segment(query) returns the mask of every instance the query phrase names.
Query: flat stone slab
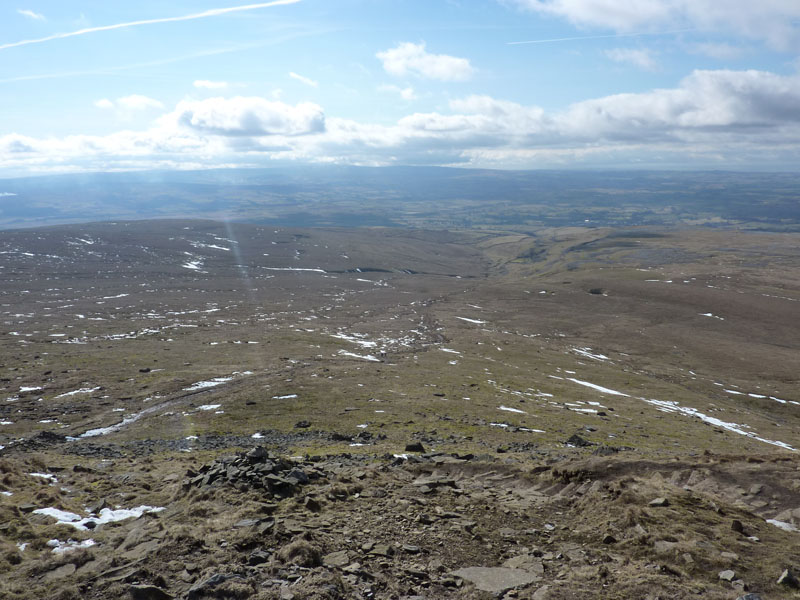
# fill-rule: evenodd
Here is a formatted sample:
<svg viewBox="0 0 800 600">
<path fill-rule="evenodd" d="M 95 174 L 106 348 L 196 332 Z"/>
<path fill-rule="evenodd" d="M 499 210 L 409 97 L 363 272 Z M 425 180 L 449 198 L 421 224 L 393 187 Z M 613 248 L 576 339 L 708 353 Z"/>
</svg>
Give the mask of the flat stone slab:
<svg viewBox="0 0 800 600">
<path fill-rule="evenodd" d="M 74 573 L 75 573 L 76 569 L 75 565 L 71 563 L 67 563 L 45 574 L 44 579 L 45 582 L 51 582 L 59 580 L 68 577 Z"/>
<path fill-rule="evenodd" d="M 350 563 L 348 552 L 344 550 L 328 553 L 323 557 L 322 561 L 325 566 L 332 567 L 338 567 L 342 568 L 346 566 Z"/>
<path fill-rule="evenodd" d="M 502 567 L 468 567 L 452 572 L 452 575 L 459 577 L 472 583 L 480 590 L 495 593 L 501 593 L 513 588 L 524 586 L 540 580 L 540 576 L 521 569 Z"/>
</svg>

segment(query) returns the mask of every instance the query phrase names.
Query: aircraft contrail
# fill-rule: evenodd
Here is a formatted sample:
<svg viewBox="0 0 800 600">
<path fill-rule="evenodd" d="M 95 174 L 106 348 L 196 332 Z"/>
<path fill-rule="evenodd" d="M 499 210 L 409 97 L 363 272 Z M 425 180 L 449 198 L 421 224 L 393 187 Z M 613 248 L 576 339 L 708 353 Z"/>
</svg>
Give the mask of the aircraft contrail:
<svg viewBox="0 0 800 600">
<path fill-rule="evenodd" d="M 217 16 L 229 13 L 253 10 L 261 8 L 298 3 L 302 0 L 274 0 L 270 2 L 237 6 L 233 7 L 214 9 L 188 15 L 135 21 L 95 27 L 87 28 L 71 32 L 55 34 L 47 37 L 20 41 L 0 45 L 0 50 L 26 45 L 46 42 L 59 39 L 84 35 L 97 32 L 161 23 L 191 20 Z"/>
<path fill-rule="evenodd" d="M 616 34 L 592 36 L 583 36 L 536 40 L 507 42 L 507 45 L 538 44 L 545 43 L 571 41 L 614 38 L 627 37 L 649 36 L 666 35 L 696 31 L 693 29 L 683 29 L 674 31 L 660 32 L 655 32 L 651 33 L 645 32 L 622 34 Z"/>
</svg>

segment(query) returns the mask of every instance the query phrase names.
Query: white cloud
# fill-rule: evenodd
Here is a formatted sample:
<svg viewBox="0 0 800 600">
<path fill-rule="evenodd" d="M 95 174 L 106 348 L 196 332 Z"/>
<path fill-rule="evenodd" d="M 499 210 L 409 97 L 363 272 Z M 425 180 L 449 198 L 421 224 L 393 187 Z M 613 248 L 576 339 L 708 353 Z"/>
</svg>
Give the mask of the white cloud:
<svg viewBox="0 0 800 600">
<path fill-rule="evenodd" d="M 35 12 L 31 10 L 25 9 L 17 9 L 17 13 L 24 16 L 34 20 L 39 20 L 43 21 L 47 19 L 45 19 L 44 15 Z"/>
<path fill-rule="evenodd" d="M 106 98 L 105 98 L 97 100 L 94 104 L 95 106 L 102 109 L 110 109 L 114 107 L 114 103 L 108 99 Z"/>
<path fill-rule="evenodd" d="M 198 80 L 193 81 L 193 87 L 200 89 L 223 89 L 228 87 L 228 83 L 224 81 Z"/>
<path fill-rule="evenodd" d="M 313 87 L 318 87 L 318 82 L 307 77 L 298 74 L 294 72 L 290 72 L 288 76 L 307 85 Z"/>
<path fill-rule="evenodd" d="M 235 97 L 229 98 L 214 98 L 198 101 L 181 101 L 173 111 L 162 119 L 162 123 L 173 123 L 196 133 L 226 136 L 254 137 L 279 135 L 286 136 L 298 136 L 324 132 L 325 128 L 325 116 L 321 107 L 312 103 L 301 103 L 294 106 L 277 101 L 269 101 L 259 97 Z"/>
<path fill-rule="evenodd" d="M 800 3 L 796 0 L 766 0 L 759 2 L 747 0 L 515 0 L 510 1 L 529 10 L 564 18 L 576 25 L 586 27 L 601 27 L 623 32 L 664 28 L 687 27 L 703 31 L 716 31 L 735 34 L 762 41 L 779 50 L 797 50 L 800 46 Z"/>
<path fill-rule="evenodd" d="M 159 101 L 143 95 L 135 94 L 124 97 L 118 98 L 116 102 L 116 106 L 124 110 L 133 111 L 153 109 L 163 109 L 164 105 Z"/>
<path fill-rule="evenodd" d="M 389 84 L 390 85 L 382 85 L 378 87 L 378 91 L 395 93 L 399 95 L 402 99 L 410 101 L 418 98 L 413 87 L 402 88 L 398 86 Z"/>
<path fill-rule="evenodd" d="M 391 75 L 402 77 L 411 74 L 426 78 L 444 81 L 466 81 L 473 75 L 474 70 L 468 59 L 441 54 L 431 54 L 426 51 L 424 42 L 417 44 L 406 42 L 387 50 L 377 53 L 376 57 L 382 61 L 384 70 Z"/>
<path fill-rule="evenodd" d="M 34 138 L 13 133 L 0 137 L 0 165 L 7 171 L 149 168 L 186 165 L 258 165 L 274 159 L 361 164 L 424 164 L 517 167 L 580 165 L 715 168 L 789 168 L 800 163 L 800 75 L 785 76 L 763 71 L 695 71 L 674 87 L 587 99 L 555 112 L 479 94 L 452 100 L 444 111 L 408 114 L 389 126 L 327 116 L 319 105 L 308 103 L 292 105 L 259 97 L 212 98 L 199 101 L 183 101 L 144 131 L 122 131 L 106 136 L 69 136 L 62 138 Z"/>
<path fill-rule="evenodd" d="M 650 51 L 646 49 L 620 48 L 609 49 L 604 52 L 607 57 L 612 60 L 619 63 L 625 63 L 633 65 L 644 70 L 653 71 L 657 69 L 657 64 Z"/>
</svg>

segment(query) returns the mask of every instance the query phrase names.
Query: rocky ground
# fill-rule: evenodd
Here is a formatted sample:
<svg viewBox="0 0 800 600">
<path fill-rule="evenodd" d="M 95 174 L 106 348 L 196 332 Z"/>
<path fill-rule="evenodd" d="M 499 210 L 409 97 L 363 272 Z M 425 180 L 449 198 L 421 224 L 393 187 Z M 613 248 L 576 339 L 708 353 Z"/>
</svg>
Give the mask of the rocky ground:
<svg viewBox="0 0 800 600">
<path fill-rule="evenodd" d="M 41 480 L 31 504 L 3 503 L 3 537 L 26 545 L 22 550 L 5 543 L 3 596 L 10 598 L 205 598 L 584 598 L 737 598 L 749 593 L 765 598 L 787 598 L 798 592 L 793 570 L 800 560 L 800 495 L 800 463 L 794 455 L 708 456 L 693 460 L 650 461 L 585 449 L 569 458 L 514 455 L 477 456 L 405 451 L 394 457 L 317 456 L 291 459 L 258 446 L 201 464 L 184 455 L 167 468 L 143 457 L 133 460 L 61 459 L 61 466 L 36 464 L 36 458 L 13 455 L 2 460 L 3 487 L 16 490 L 32 468 L 54 473 L 58 481 Z M 64 490 L 87 485 L 100 497 L 83 529 L 54 524 L 55 517 L 34 512 L 41 504 L 72 508 Z M 121 521 L 103 523 L 102 507 L 143 505 L 164 509 Z M 53 554 L 49 537 L 72 542 L 78 549 Z M 766 519 L 781 521 L 783 529 Z"/>
</svg>

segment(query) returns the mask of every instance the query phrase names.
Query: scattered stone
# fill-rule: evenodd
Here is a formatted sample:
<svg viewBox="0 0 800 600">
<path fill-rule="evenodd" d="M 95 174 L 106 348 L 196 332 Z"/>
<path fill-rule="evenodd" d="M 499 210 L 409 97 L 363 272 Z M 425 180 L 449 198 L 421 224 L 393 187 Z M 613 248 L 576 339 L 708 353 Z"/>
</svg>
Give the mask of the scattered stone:
<svg viewBox="0 0 800 600">
<path fill-rule="evenodd" d="M 405 452 L 415 452 L 424 453 L 425 451 L 424 447 L 421 442 L 413 442 L 405 445 Z"/>
<path fill-rule="evenodd" d="M 522 569 L 528 572 L 539 576 L 543 576 L 544 570 L 542 559 L 532 554 L 521 554 L 505 561 L 502 566 L 510 568 Z"/>
<path fill-rule="evenodd" d="M 300 486 L 308 484 L 311 479 L 306 471 L 293 462 L 269 452 L 264 447 L 258 446 L 245 453 L 234 456 L 222 457 L 210 464 L 204 465 L 196 472 L 190 470 L 188 479 L 184 480 L 184 489 L 195 487 L 204 487 L 225 484 L 234 486 L 240 489 L 252 488 L 258 490 L 264 490 L 279 498 L 291 497 L 297 492 Z M 311 472 L 314 477 L 322 476 L 318 469 L 312 467 Z"/>
<path fill-rule="evenodd" d="M 308 421 L 306 420 L 302 420 L 294 424 L 295 429 L 296 428 L 309 428 L 312 424 Z"/>
<path fill-rule="evenodd" d="M 375 555 L 389 557 L 394 554 L 394 548 L 387 544 L 376 544 L 369 553 Z"/>
<path fill-rule="evenodd" d="M 721 552 L 720 556 L 728 560 L 733 561 L 737 561 L 739 558 L 738 554 L 731 552 Z"/>
<path fill-rule="evenodd" d="M 265 563 L 269 560 L 270 554 L 262 549 L 259 549 L 252 552 L 248 557 L 248 565 L 253 566 Z"/>
<path fill-rule="evenodd" d="M 498 594 L 503 593 L 513 588 L 526 586 L 540 579 L 540 577 L 524 570 L 504 567 L 471 567 L 459 569 L 450 574 L 473 583 L 477 589 L 488 592 Z"/>
<path fill-rule="evenodd" d="M 199 600 L 205 596 L 210 595 L 214 595 L 213 589 L 225 582 L 232 579 L 238 579 L 244 582 L 244 578 L 239 575 L 231 574 L 215 574 L 208 578 L 191 587 L 186 594 L 186 600 Z"/>
<path fill-rule="evenodd" d="M 648 505 L 652 507 L 665 507 L 669 506 L 669 500 L 664 497 L 659 497 L 649 501 Z"/>
<path fill-rule="evenodd" d="M 573 434 L 570 438 L 566 440 L 565 444 L 569 446 L 578 447 L 587 447 L 597 445 L 586 440 L 577 434 Z"/>
<path fill-rule="evenodd" d="M 796 588 L 800 587 L 800 582 L 790 569 L 786 568 L 782 573 L 778 579 L 776 584 L 782 585 L 787 587 Z"/>
<path fill-rule="evenodd" d="M 741 521 L 737 520 L 733 520 L 731 524 L 731 527 L 732 531 L 739 533 L 744 533 L 744 527 Z"/>
<path fill-rule="evenodd" d="M 551 589 L 549 585 L 544 585 L 537 589 L 533 595 L 531 600 L 547 600 L 551 597 L 550 594 L 550 589 Z"/>
<path fill-rule="evenodd" d="M 617 543 L 617 539 L 613 536 L 610 534 L 606 534 L 601 542 L 608 545 Z"/>
<path fill-rule="evenodd" d="M 740 596 L 735 600 L 763 600 L 762 596 L 759 594 L 749 593 L 742 596 Z"/>
<path fill-rule="evenodd" d="M 677 544 L 678 543 L 663 540 L 659 540 L 654 543 L 654 549 L 657 553 L 661 554 L 665 554 L 669 553 L 673 551 Z"/>
<path fill-rule="evenodd" d="M 242 519 L 234 524 L 234 528 L 243 528 L 252 527 L 260 523 L 260 519 Z"/>
<path fill-rule="evenodd" d="M 735 571 L 728 569 L 727 570 L 721 571 L 718 576 L 720 580 L 731 582 L 736 578 Z"/>
<path fill-rule="evenodd" d="M 424 486 L 432 489 L 438 487 L 449 487 L 456 488 L 456 483 L 454 479 L 446 476 L 430 475 L 422 475 L 411 484 L 418 487 L 422 487 Z"/>
<path fill-rule="evenodd" d="M 305 508 L 312 512 L 319 512 L 322 507 L 319 501 L 310 496 L 306 496 L 303 504 Z"/>
<path fill-rule="evenodd" d="M 412 554 L 416 554 L 420 552 L 420 550 L 419 546 L 407 544 L 404 544 L 402 547 L 403 551 Z"/>
<path fill-rule="evenodd" d="M 171 600 L 175 597 L 170 594 L 161 588 L 153 585 L 132 585 L 127 589 L 132 599 L 133 600 Z"/>
<path fill-rule="evenodd" d="M 324 566 L 338 568 L 343 568 L 349 564 L 350 560 L 348 552 L 345 549 L 327 554 L 322 559 L 322 563 Z"/>
</svg>

